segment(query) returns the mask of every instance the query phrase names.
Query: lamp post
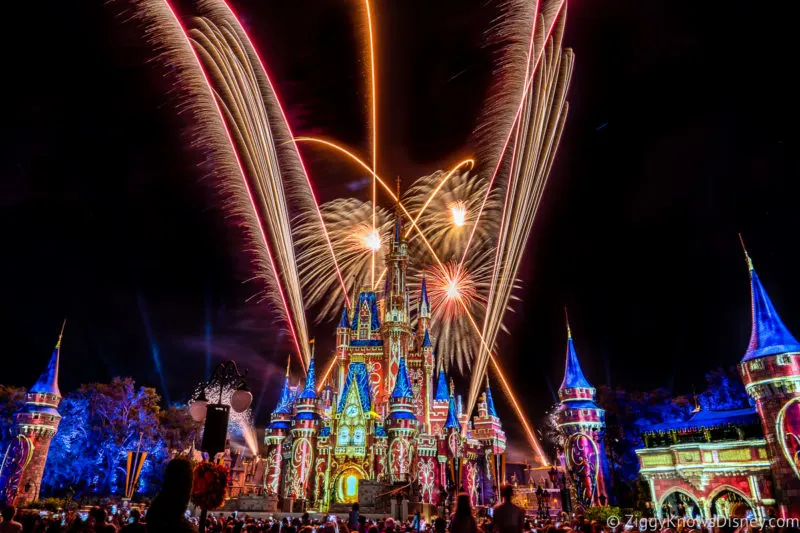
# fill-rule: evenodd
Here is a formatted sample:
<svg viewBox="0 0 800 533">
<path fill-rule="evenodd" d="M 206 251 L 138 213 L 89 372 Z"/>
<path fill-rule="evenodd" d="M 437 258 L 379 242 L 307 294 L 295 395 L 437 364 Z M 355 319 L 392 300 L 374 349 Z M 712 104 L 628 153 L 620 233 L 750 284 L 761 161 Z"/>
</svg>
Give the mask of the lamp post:
<svg viewBox="0 0 800 533">
<path fill-rule="evenodd" d="M 253 397 L 246 383 L 247 370 L 242 374 L 233 360 L 218 364 L 209 380 L 200 384 L 195 391 L 194 399 L 189 408 L 190 414 L 195 421 L 204 423 L 203 436 L 200 449 L 207 452 L 211 458 L 225 449 L 229 417 L 231 408 L 238 413 L 244 412 L 250 407 Z M 234 389 L 228 404 L 223 404 L 223 394 L 226 386 Z M 209 403 L 207 395 L 213 395 L 218 392 L 217 403 Z"/>
</svg>

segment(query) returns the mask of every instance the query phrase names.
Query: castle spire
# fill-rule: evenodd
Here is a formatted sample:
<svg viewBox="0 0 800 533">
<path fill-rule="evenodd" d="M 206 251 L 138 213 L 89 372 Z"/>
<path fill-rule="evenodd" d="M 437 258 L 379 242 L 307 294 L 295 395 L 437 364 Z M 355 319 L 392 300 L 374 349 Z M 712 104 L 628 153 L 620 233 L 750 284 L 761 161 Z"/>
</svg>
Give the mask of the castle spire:
<svg viewBox="0 0 800 533">
<path fill-rule="evenodd" d="M 451 428 L 460 429 L 460 422 L 459 424 L 456 408 L 456 403 L 454 397 L 451 395 L 449 399 L 448 413 L 446 422 L 444 426 L 445 429 Z"/>
<path fill-rule="evenodd" d="M 349 328 L 349 319 L 347 310 L 347 306 L 346 303 L 343 307 L 341 316 L 340 321 L 338 325 L 338 328 Z"/>
<path fill-rule="evenodd" d="M 272 414 L 286 414 L 290 413 L 291 409 L 292 395 L 289 383 L 289 374 L 290 370 L 291 354 L 289 354 L 286 371 L 278 403 Z"/>
<path fill-rule="evenodd" d="M 315 370 L 315 360 L 312 353 L 312 357 L 309 364 L 308 369 L 306 376 L 305 383 L 303 390 L 299 396 L 300 399 L 309 398 L 317 399 L 316 391 Z"/>
<path fill-rule="evenodd" d="M 424 331 L 424 336 L 422 346 L 424 348 L 432 347 L 432 343 L 429 334 L 429 329 L 426 327 Z"/>
<path fill-rule="evenodd" d="M 487 370 L 486 381 L 486 401 L 487 411 L 489 415 L 494 417 L 498 417 L 494 403 L 490 386 L 489 379 L 488 371 Z"/>
<path fill-rule="evenodd" d="M 439 401 L 448 401 L 450 395 L 448 390 L 447 379 L 441 363 L 440 363 L 438 371 L 438 377 L 437 386 L 435 392 L 434 400 Z"/>
<path fill-rule="evenodd" d="M 31 393 L 39 393 L 52 394 L 61 398 L 60 390 L 58 384 L 59 365 L 60 359 L 60 351 L 66 320 L 64 320 L 57 342 L 53 351 L 46 370 L 28 392 Z"/>
<path fill-rule="evenodd" d="M 582 371 L 574 345 L 568 318 L 566 315 L 566 326 L 568 338 L 565 369 L 565 375 L 559 389 L 592 388 Z"/>
<path fill-rule="evenodd" d="M 427 291 L 426 280 L 425 276 L 423 271 L 420 294 L 419 317 L 422 318 L 430 318 L 430 304 Z M 427 336 L 427 330 L 426 333 Z"/>
<path fill-rule="evenodd" d="M 396 177 L 396 195 L 395 218 L 395 229 L 394 242 L 397 246 L 403 239 L 403 218 L 402 214 L 400 192 L 401 180 L 399 176 Z"/>
<path fill-rule="evenodd" d="M 786 327 L 774 307 L 753 266 L 752 262 L 742 240 L 742 245 L 749 270 L 751 294 L 751 335 L 747 350 L 742 360 L 743 362 L 760 357 L 790 352 L 800 352 L 800 344 Z"/>
<path fill-rule="evenodd" d="M 392 398 L 413 398 L 413 392 L 406 368 L 405 358 L 401 355 L 399 362 L 399 366 L 397 374 L 397 377 L 394 389 L 392 393 Z"/>
</svg>

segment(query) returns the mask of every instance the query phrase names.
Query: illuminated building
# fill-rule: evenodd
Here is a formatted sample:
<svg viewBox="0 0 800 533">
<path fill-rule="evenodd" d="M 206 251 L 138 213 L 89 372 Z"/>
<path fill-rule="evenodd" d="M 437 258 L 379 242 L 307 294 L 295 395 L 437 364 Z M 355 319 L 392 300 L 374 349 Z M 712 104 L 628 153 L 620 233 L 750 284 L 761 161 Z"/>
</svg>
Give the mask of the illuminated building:
<svg viewBox="0 0 800 533">
<path fill-rule="evenodd" d="M 58 384 L 58 374 L 61 342 L 63 333 L 63 329 L 52 354 L 47 368 L 34 385 L 27 391 L 23 407 L 15 414 L 14 425 L 14 437 L 5 453 L 0 471 L 0 503 L 9 505 L 24 506 L 38 499 L 43 475 L 51 440 L 56 433 L 61 417 L 57 409 L 62 398 Z"/>
<path fill-rule="evenodd" d="M 605 412 L 596 402 L 596 390 L 585 377 L 580 365 L 569 325 L 567 322 L 567 344 L 565 374 L 558 391 L 560 406 L 556 414 L 556 423 L 564 438 L 562 462 L 565 469 L 571 479 L 577 501 L 585 507 L 607 503 L 609 495 L 609 477 L 604 446 Z"/>
<path fill-rule="evenodd" d="M 424 278 L 416 302 L 416 327 L 412 327 L 411 299 L 406 277 L 408 257 L 401 214 L 397 212 L 382 299 L 370 289 L 363 289 L 343 311 L 336 330 L 335 368 L 319 393 L 317 388 L 315 365 L 313 358 L 302 387 L 290 387 L 288 370 L 276 408 L 271 415 L 265 438 L 267 446 L 265 492 L 279 496 L 285 504 L 302 500 L 307 508 L 322 510 L 359 501 L 362 507 L 369 504 L 366 494 L 358 495 L 365 483 L 412 488 L 422 503 L 437 504 L 445 488 L 451 495 L 455 489 L 467 491 L 475 504 L 492 504 L 506 442 L 488 384 L 474 418 L 458 411 L 459 400 L 441 368 L 436 371 L 430 331 L 431 307 Z"/>
<path fill-rule="evenodd" d="M 757 517 L 766 517 L 772 509 L 782 516 L 800 517 L 800 345 L 784 325 L 771 302 L 748 256 L 752 307 L 752 325 L 750 343 L 738 367 L 747 392 L 756 406 L 724 411 L 696 409 L 689 421 L 676 424 L 658 424 L 645 434 L 645 448 L 638 450 L 641 474 L 649 484 L 652 501 L 659 516 L 688 513 L 694 516 L 712 517 L 744 516 L 748 511 Z"/>
</svg>

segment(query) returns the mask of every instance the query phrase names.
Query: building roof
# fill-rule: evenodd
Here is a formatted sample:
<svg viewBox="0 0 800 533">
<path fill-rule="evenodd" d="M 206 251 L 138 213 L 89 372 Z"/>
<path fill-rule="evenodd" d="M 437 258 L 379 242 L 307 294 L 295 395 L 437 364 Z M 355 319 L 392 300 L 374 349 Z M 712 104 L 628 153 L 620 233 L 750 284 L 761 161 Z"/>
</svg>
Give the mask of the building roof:
<svg viewBox="0 0 800 533">
<path fill-rule="evenodd" d="M 306 376 L 305 383 L 304 387 L 298 398 L 303 399 L 311 398 L 316 400 L 317 396 L 316 392 L 315 369 L 315 359 L 312 357 L 310 361 Z"/>
<path fill-rule="evenodd" d="M 391 396 L 393 398 L 413 398 L 413 392 L 406 368 L 405 358 L 401 356 L 399 361 L 399 365 L 394 389 Z"/>
<path fill-rule="evenodd" d="M 420 299 L 419 316 L 424 318 L 430 317 L 430 304 L 429 300 L 428 295 L 425 276 L 423 275 L 421 284 Z M 426 338 L 427 336 L 427 327 L 426 329 Z"/>
<path fill-rule="evenodd" d="M 349 327 L 349 320 L 348 316 L 347 305 L 343 306 L 341 317 L 338 326 L 340 328 L 345 328 Z"/>
<path fill-rule="evenodd" d="M 277 405 L 273 412 L 276 414 L 287 414 L 291 412 L 292 396 L 289 384 L 289 375 L 285 376 L 285 377 Z"/>
<path fill-rule="evenodd" d="M 790 352 L 800 352 L 800 344 L 789 331 L 783 323 L 773 305 L 756 272 L 748 255 L 746 255 L 750 275 L 751 297 L 751 321 L 752 325 L 750 341 L 746 353 L 741 361 L 745 361 L 766 356 Z"/>
<path fill-rule="evenodd" d="M 359 294 L 358 301 L 351 318 L 351 329 L 356 330 L 358 327 L 358 320 L 363 303 L 367 303 L 370 309 L 371 321 L 370 327 L 374 331 L 380 329 L 380 323 L 377 305 L 377 301 L 375 293 L 371 291 L 367 292 L 366 291 Z"/>
<path fill-rule="evenodd" d="M 369 374 L 365 362 L 351 362 L 349 366 L 348 371 L 342 391 L 337 410 L 341 412 L 344 408 L 351 387 L 356 385 L 362 409 L 365 414 L 371 412 L 371 404 Z"/>
<path fill-rule="evenodd" d="M 744 425 L 753 423 L 757 424 L 761 422 L 755 407 L 744 407 L 744 408 L 724 410 L 712 410 L 702 409 L 694 413 L 688 420 L 675 422 L 667 422 L 653 425 L 645 429 L 646 432 L 675 431 L 680 432 L 730 425 Z"/>
<path fill-rule="evenodd" d="M 444 426 L 445 429 L 452 428 L 460 429 L 460 424 L 456 412 L 456 408 L 455 399 L 450 395 L 449 400 L 448 413 L 445 425 Z"/>
<path fill-rule="evenodd" d="M 487 412 L 490 416 L 498 417 L 494 403 L 491 390 L 487 376 L 486 398 Z"/>
<path fill-rule="evenodd" d="M 28 393 L 39 393 L 52 394 L 61 397 L 58 381 L 60 350 L 63 334 L 64 326 L 62 326 L 62 330 L 54 349 L 45 372 L 41 375 L 35 384 L 29 389 Z"/>
<path fill-rule="evenodd" d="M 437 385 L 435 392 L 434 400 L 443 401 L 449 400 L 449 392 L 446 377 L 444 370 L 440 367 L 438 374 L 438 378 Z"/>
<path fill-rule="evenodd" d="M 432 347 L 432 343 L 429 335 L 429 331 L 427 327 L 426 326 L 424 333 L 424 337 L 422 345 L 423 348 L 430 347 Z"/>
<path fill-rule="evenodd" d="M 575 349 L 570 327 L 567 320 L 567 329 L 568 339 L 566 356 L 565 373 L 563 380 L 560 386 L 560 390 L 578 388 L 592 388 L 591 384 L 587 380 L 584 375 Z"/>
</svg>

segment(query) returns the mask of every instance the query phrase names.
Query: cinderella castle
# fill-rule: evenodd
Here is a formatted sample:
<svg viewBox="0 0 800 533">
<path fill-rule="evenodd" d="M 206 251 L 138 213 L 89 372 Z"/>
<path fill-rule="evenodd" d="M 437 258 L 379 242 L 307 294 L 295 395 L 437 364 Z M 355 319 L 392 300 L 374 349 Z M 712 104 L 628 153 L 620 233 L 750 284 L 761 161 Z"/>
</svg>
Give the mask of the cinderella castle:
<svg viewBox="0 0 800 533">
<path fill-rule="evenodd" d="M 386 284 L 382 299 L 370 290 L 362 290 L 350 308 L 344 307 L 336 331 L 336 359 L 331 379 L 319 388 L 315 377 L 315 363 L 312 357 L 304 383 L 290 387 L 288 369 L 277 407 L 272 412 L 264 441 L 267 447 L 265 491 L 283 500 L 283 509 L 291 509 L 295 501 L 310 509 L 325 510 L 359 501 L 362 507 L 377 495 L 412 486 L 416 498 L 424 504 L 437 504 L 449 493 L 463 490 L 469 494 L 474 504 L 492 503 L 502 468 L 506 437 L 496 411 L 488 381 L 477 409 L 477 415 L 470 420 L 441 366 L 437 373 L 430 333 L 431 309 L 424 277 L 417 300 L 416 329 L 412 328 L 410 295 L 406 275 L 408 256 L 401 214 L 397 214 L 387 265 Z"/>
</svg>

